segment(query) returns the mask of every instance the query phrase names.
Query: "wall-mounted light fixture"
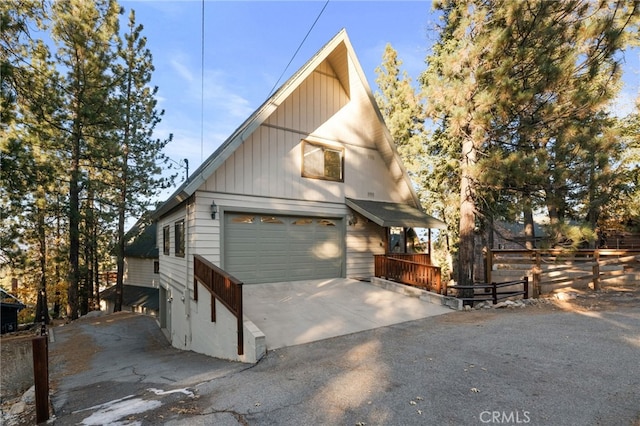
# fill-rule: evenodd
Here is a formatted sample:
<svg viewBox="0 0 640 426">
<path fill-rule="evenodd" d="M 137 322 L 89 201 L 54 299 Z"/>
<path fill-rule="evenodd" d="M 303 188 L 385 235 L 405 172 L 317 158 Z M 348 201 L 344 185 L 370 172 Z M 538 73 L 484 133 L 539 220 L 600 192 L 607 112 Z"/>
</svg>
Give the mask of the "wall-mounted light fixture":
<svg viewBox="0 0 640 426">
<path fill-rule="evenodd" d="M 215 203 L 215 201 L 212 201 L 211 208 L 211 217 L 212 219 L 216 219 L 216 215 L 218 211 L 218 207 Z"/>
</svg>

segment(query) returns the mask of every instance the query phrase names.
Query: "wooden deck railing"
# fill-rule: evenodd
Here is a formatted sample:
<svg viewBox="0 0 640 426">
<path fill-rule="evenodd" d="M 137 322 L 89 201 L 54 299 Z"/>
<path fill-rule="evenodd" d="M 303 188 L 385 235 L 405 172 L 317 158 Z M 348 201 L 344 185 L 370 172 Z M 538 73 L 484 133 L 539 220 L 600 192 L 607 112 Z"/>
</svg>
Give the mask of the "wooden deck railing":
<svg viewBox="0 0 640 426">
<path fill-rule="evenodd" d="M 402 283 L 411 285 L 441 294 L 446 294 L 446 286 L 442 286 L 441 273 L 441 268 L 420 262 L 426 262 L 425 256 L 414 258 L 419 261 L 405 260 L 404 255 L 390 254 L 388 255 L 374 255 L 375 267 L 375 276 L 392 280 Z M 411 256 L 420 256 L 420 255 L 405 255 L 411 258 Z"/>
<path fill-rule="evenodd" d="M 429 265 L 432 266 L 430 254 L 414 253 L 409 253 L 405 254 L 401 253 L 390 253 L 385 255 L 388 257 L 413 262 L 425 265 Z"/>
<path fill-rule="evenodd" d="M 211 321 L 216 322 L 215 302 L 216 298 L 237 318 L 237 337 L 238 355 L 244 355 L 243 322 L 243 310 L 242 287 L 243 283 L 199 255 L 194 255 L 194 299 L 198 301 L 198 281 L 209 291 L 211 298 Z"/>
</svg>

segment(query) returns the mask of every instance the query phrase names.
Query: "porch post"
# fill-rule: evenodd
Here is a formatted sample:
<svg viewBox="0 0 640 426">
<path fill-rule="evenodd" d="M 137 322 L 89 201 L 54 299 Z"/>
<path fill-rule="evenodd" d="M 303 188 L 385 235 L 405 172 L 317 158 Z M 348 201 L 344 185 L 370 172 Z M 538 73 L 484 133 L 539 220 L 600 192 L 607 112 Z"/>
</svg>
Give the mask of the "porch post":
<svg viewBox="0 0 640 426">
<path fill-rule="evenodd" d="M 406 254 L 408 253 L 407 233 L 407 228 L 405 227 L 403 227 L 403 253 Z"/>
<path fill-rule="evenodd" d="M 389 242 L 389 238 L 390 228 L 388 227 L 384 227 L 384 241 L 385 249 L 384 253 L 387 254 L 391 253 L 390 252 Z"/>
</svg>

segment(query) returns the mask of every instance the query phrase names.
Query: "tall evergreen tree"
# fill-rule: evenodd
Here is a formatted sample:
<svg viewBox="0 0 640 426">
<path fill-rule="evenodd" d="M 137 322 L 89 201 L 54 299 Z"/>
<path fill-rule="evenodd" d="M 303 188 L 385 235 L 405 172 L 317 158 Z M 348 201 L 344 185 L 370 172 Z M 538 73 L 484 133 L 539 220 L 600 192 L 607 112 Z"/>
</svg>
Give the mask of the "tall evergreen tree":
<svg viewBox="0 0 640 426">
<path fill-rule="evenodd" d="M 83 0 L 61 0 L 54 3 L 52 15 L 52 37 L 59 48 L 55 56 L 58 63 L 66 72 L 59 82 L 60 86 L 65 88 L 65 106 L 60 124 L 64 134 L 62 142 L 68 159 L 69 181 L 69 207 L 68 211 L 69 239 L 69 270 L 67 316 L 72 319 L 78 318 L 78 293 L 80 277 L 80 196 L 89 165 L 101 162 L 100 154 L 109 149 L 110 140 L 107 135 L 111 128 L 111 124 L 108 98 L 112 85 L 112 79 L 109 73 L 110 66 L 114 59 L 113 44 L 118 32 L 118 20 L 120 8 L 114 0 L 100 0 L 88 2 Z"/>
<path fill-rule="evenodd" d="M 433 119 L 437 120 L 440 127 L 441 136 L 440 140 L 457 147 L 459 158 L 459 215 L 457 279 L 459 285 L 471 285 L 474 281 L 474 234 L 476 210 L 476 191 L 478 151 L 486 140 L 486 121 L 481 119 L 490 107 L 487 102 L 479 102 L 479 86 L 476 73 L 484 66 L 482 50 L 476 40 L 482 35 L 483 23 L 483 8 L 472 9 L 472 2 L 461 2 L 445 1 L 435 5 L 443 12 L 443 25 L 438 42 L 433 46 L 433 52 L 427 59 L 428 68 L 421 77 L 428 103 L 428 112 Z"/>
<path fill-rule="evenodd" d="M 52 83 L 56 75 L 47 45 L 31 34 L 45 28 L 43 19 L 46 11 L 42 3 L 30 1 L 20 2 L 11 1 L 1 4 L 0 9 L 2 20 L 2 161 L 2 195 L 3 253 L 12 267 L 23 270 L 21 277 L 24 285 L 31 286 L 36 294 L 36 318 L 48 324 L 47 287 L 53 284 L 49 274 L 53 268 L 52 256 L 56 254 L 58 247 L 53 246 L 49 237 L 51 221 L 57 207 L 57 191 L 60 173 L 58 158 L 52 148 L 56 129 L 51 126 L 51 119 L 55 112 L 55 103 L 58 98 L 58 90 Z"/>
<path fill-rule="evenodd" d="M 382 64 L 376 68 L 377 77 L 376 82 L 380 90 L 374 94 L 376 100 L 400 155 L 410 174 L 415 179 L 420 175 L 423 163 L 422 158 L 422 147 L 423 143 L 425 114 L 423 100 L 412 84 L 412 80 L 405 71 L 401 72 L 402 61 L 398 58 L 397 53 L 390 44 L 386 44 Z"/>
<path fill-rule="evenodd" d="M 115 0 L 86 1 L 82 0 L 9 0 L 0 4 L 2 54 L 0 58 L 2 102 L 0 129 L 2 223 L 0 257 L 3 266 L 9 263 L 42 298 L 38 299 L 38 311 L 47 315 L 46 289 L 53 290 L 55 303 L 67 301 L 67 316 L 72 319 L 87 312 L 98 299 L 98 277 L 100 265 L 110 258 L 114 249 L 114 219 L 139 214 L 153 194 L 171 181 L 158 177 L 163 158 L 161 152 L 167 141 L 153 140 L 152 133 L 162 114 L 156 111 L 155 88 L 149 86 L 153 64 L 132 13 L 124 43 L 118 37 L 120 8 Z M 43 39 L 50 37 L 58 50 L 52 55 Z M 57 295 L 65 274 L 67 295 Z M 117 224 L 123 233 L 124 219 Z"/>
<path fill-rule="evenodd" d="M 617 175 L 624 184 L 621 191 L 616 194 L 603 210 L 598 224 L 602 232 L 613 231 L 621 231 L 627 228 L 640 231 L 640 95 L 636 100 L 634 112 L 618 121 L 616 128 L 623 148 Z"/>
<path fill-rule="evenodd" d="M 487 151 L 492 163 L 484 177 L 493 177 L 483 182 L 508 189 L 513 198 L 520 200 L 528 228 L 532 228 L 531 208 L 545 205 L 552 224 L 559 226 L 567 219 L 586 221 L 594 228 L 601 207 L 611 197 L 612 189 L 617 187 L 615 166 L 618 162 L 620 146 L 607 130 L 612 125 L 604 112 L 617 92 L 620 75 L 619 52 L 625 46 L 628 27 L 638 16 L 636 3 L 620 1 L 596 3 L 584 1 L 562 2 L 529 1 L 507 5 L 493 14 L 491 24 L 497 26 L 492 61 L 496 65 L 483 77 L 497 99 L 492 126 L 492 142 Z M 526 174 L 511 173 L 515 170 L 527 170 Z M 556 230 L 559 239 L 566 237 Z M 505 173 L 505 163 L 509 172 Z"/>
<path fill-rule="evenodd" d="M 20 218 L 25 198 L 30 192 L 35 178 L 32 166 L 32 156 L 27 146 L 21 139 L 24 132 L 21 116 L 28 109 L 29 97 L 29 80 L 33 74 L 29 58 L 37 45 L 31 36 L 30 28 L 41 26 L 45 11 L 37 1 L 24 1 L 11 0 L 0 3 L 0 165 L 0 198 L 1 202 L 0 215 L 0 266 L 15 266 L 21 257 L 20 238 L 22 229 Z"/>
<path fill-rule="evenodd" d="M 524 2 L 490 1 L 440 2 L 439 6 L 444 13 L 444 28 L 432 54 L 427 58 L 428 68 L 421 79 L 427 88 L 431 115 L 437 119 L 450 140 L 461 146 L 459 282 L 470 285 L 473 281 L 473 252 L 475 223 L 493 214 L 485 209 L 507 195 L 511 202 L 518 200 L 525 218 L 530 221 L 536 204 L 546 206 L 553 224 L 574 213 L 577 205 L 573 200 L 595 200 L 593 188 L 613 175 L 594 151 L 606 149 L 604 156 L 615 153 L 616 146 L 602 136 L 606 121 L 603 110 L 615 94 L 620 70 L 616 55 L 624 45 L 626 29 L 637 17 L 637 2 L 617 1 L 595 3 L 587 1 L 553 2 L 531 0 Z"/>
<path fill-rule="evenodd" d="M 172 184 L 173 178 L 160 177 L 162 161 L 166 161 L 161 149 L 171 140 L 153 139 L 153 130 L 160 121 L 163 112 L 156 109 L 156 99 L 157 87 L 150 87 L 152 74 L 154 70 L 151 53 L 146 47 L 146 39 L 142 34 L 143 26 L 136 24 L 134 10 L 129 13 L 127 32 L 118 45 L 118 61 L 113 68 L 114 77 L 118 83 L 114 106 L 118 120 L 116 124 L 115 135 L 120 144 L 117 158 L 113 184 L 117 193 L 116 200 L 118 220 L 116 239 L 117 273 L 115 311 L 122 310 L 125 236 L 125 221 L 128 216 L 140 216 L 147 208 L 151 199 L 160 190 Z"/>
</svg>

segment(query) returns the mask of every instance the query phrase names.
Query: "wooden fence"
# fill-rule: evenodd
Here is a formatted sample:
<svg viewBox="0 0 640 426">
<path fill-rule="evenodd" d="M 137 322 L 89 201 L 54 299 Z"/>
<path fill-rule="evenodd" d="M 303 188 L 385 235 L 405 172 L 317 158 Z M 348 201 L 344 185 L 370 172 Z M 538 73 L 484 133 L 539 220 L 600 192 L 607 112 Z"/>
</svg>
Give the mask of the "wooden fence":
<svg viewBox="0 0 640 426">
<path fill-rule="evenodd" d="M 532 293 L 534 297 L 565 287 L 586 288 L 590 286 L 595 290 L 599 290 L 603 282 L 614 282 L 637 281 L 640 276 L 640 250 L 594 249 L 596 250 L 490 250 L 486 257 L 486 272 L 485 281 L 488 282 L 517 279 L 525 275 L 532 278 Z"/>
<path fill-rule="evenodd" d="M 508 282 L 485 284 L 479 284 L 466 286 L 456 285 L 447 287 L 447 296 L 450 290 L 454 292 L 453 296 L 464 301 L 481 301 L 490 300 L 493 304 L 497 304 L 499 300 L 506 299 L 511 297 L 520 296 L 524 299 L 528 299 L 529 295 L 529 285 L 528 276 L 522 279 Z M 469 296 L 464 296 L 465 290 L 469 290 Z"/>
<path fill-rule="evenodd" d="M 216 297 L 237 319 L 237 323 L 238 355 L 244 355 L 243 320 L 243 308 L 242 287 L 243 283 L 199 255 L 194 255 L 194 300 L 198 301 L 198 281 L 209 291 L 211 298 L 211 321 L 215 323 L 216 319 L 215 303 Z"/>
</svg>

